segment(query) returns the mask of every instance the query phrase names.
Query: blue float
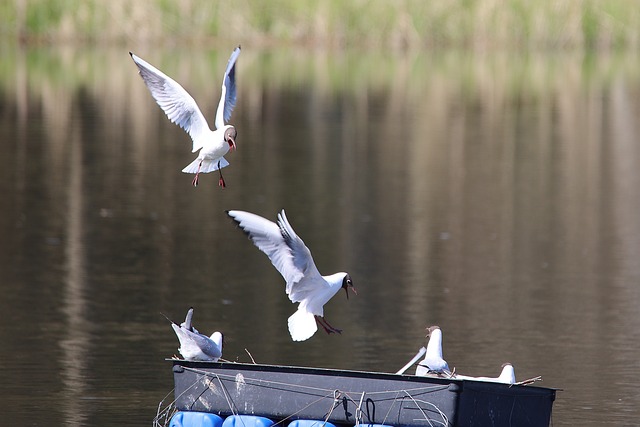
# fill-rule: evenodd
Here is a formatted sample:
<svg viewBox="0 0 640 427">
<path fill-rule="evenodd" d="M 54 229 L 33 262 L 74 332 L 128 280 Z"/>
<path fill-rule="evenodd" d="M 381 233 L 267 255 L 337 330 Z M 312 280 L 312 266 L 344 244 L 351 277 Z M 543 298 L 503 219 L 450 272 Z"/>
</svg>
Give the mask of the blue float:
<svg viewBox="0 0 640 427">
<path fill-rule="evenodd" d="M 271 427 L 274 423 L 271 419 L 264 417 L 249 415 L 232 415 L 227 417 L 222 424 L 222 427 Z"/>
<path fill-rule="evenodd" d="M 220 416 L 213 414 L 201 412 L 177 412 L 172 418 L 170 422 L 170 427 L 221 427 L 223 423 L 223 419 Z"/>
<path fill-rule="evenodd" d="M 327 422 L 323 420 L 316 420 L 300 419 L 291 422 L 287 427 L 337 427 L 333 423 Z"/>
</svg>

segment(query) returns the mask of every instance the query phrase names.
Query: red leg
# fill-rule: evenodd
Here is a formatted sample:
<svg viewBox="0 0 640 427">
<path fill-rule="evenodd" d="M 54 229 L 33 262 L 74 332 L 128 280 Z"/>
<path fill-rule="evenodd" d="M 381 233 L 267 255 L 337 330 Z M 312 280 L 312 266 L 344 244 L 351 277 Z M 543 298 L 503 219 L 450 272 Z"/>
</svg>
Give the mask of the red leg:
<svg viewBox="0 0 640 427">
<path fill-rule="evenodd" d="M 334 327 L 329 324 L 324 317 L 319 316 L 315 316 L 316 322 L 324 329 L 327 334 L 336 333 L 341 334 L 342 330 Z"/>
<path fill-rule="evenodd" d="M 224 178 L 223 178 L 220 166 L 220 161 L 218 161 L 219 178 L 219 186 L 222 188 L 226 188 L 226 184 Z"/>
<path fill-rule="evenodd" d="M 198 183 L 199 174 L 202 162 L 200 162 L 198 168 L 198 169 L 194 178 L 192 181 L 192 185 L 195 187 L 197 187 Z"/>
</svg>

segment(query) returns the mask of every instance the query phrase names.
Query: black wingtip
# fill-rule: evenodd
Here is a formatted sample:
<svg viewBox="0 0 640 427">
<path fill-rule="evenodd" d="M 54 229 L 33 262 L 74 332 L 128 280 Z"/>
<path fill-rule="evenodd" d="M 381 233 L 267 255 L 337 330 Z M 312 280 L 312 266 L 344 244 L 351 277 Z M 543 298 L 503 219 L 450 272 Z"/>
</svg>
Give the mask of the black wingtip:
<svg viewBox="0 0 640 427">
<path fill-rule="evenodd" d="M 133 55 L 134 55 L 130 50 L 129 52 L 130 55 L 133 59 Z"/>
<path fill-rule="evenodd" d="M 230 214 L 231 210 L 225 210 L 226 215 L 235 223 L 238 225 L 239 225 L 239 222 Z"/>
<path fill-rule="evenodd" d="M 164 317 L 170 322 L 173 324 L 177 324 L 176 325 L 178 324 L 175 322 L 163 313 L 161 311 L 160 314 Z"/>
<path fill-rule="evenodd" d="M 238 221 L 235 217 L 230 214 L 231 210 L 225 210 L 226 215 L 240 228 L 244 231 L 244 230 L 240 225 L 240 221 Z"/>
<path fill-rule="evenodd" d="M 247 237 L 249 240 L 253 241 L 253 240 L 250 233 L 241 225 L 241 222 L 230 214 L 230 210 L 226 210 L 225 212 L 229 217 L 235 223 L 236 227 L 242 231 Z"/>
</svg>

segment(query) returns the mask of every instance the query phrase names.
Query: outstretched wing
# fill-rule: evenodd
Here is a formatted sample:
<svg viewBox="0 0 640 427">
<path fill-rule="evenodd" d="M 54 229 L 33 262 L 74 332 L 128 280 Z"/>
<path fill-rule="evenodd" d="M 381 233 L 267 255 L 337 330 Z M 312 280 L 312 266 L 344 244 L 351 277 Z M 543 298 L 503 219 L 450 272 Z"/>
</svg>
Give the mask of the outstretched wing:
<svg viewBox="0 0 640 427">
<path fill-rule="evenodd" d="M 216 129 L 221 129 L 230 118 L 234 107 L 235 107 L 237 95 L 235 73 L 235 65 L 241 51 L 241 47 L 239 45 L 232 53 L 228 62 L 223 78 L 221 90 L 221 95 L 216 114 L 215 123 Z"/>
<path fill-rule="evenodd" d="M 310 293 L 316 292 L 319 286 L 329 286 L 325 280 L 318 280 L 322 278 L 316 267 L 310 251 L 299 236 L 295 232 L 289 222 L 283 209 L 278 215 L 278 223 L 281 234 L 286 244 L 290 249 L 292 256 L 292 260 L 295 268 L 303 273 L 305 280 L 293 283 L 287 282 L 286 292 L 292 301 L 297 302 L 304 298 Z"/>
<path fill-rule="evenodd" d="M 193 307 L 190 307 L 186 315 L 185 320 L 180 326 L 190 331 L 193 331 L 192 322 L 193 314 L 194 312 Z"/>
<path fill-rule="evenodd" d="M 304 243 L 295 233 L 286 219 L 283 210 L 279 216 L 279 225 L 257 215 L 243 211 L 230 210 L 226 212 L 249 237 L 258 248 L 267 255 L 274 266 L 284 278 L 287 284 L 286 291 L 290 296 L 292 288 L 304 277 L 307 272 L 317 272 L 310 252 Z"/>
<path fill-rule="evenodd" d="M 129 52 L 151 94 L 170 120 L 182 128 L 191 136 L 193 143 L 193 153 L 202 147 L 202 138 L 199 137 L 209 130 L 208 124 L 195 101 L 182 86 L 159 70 L 134 54 Z"/>
</svg>

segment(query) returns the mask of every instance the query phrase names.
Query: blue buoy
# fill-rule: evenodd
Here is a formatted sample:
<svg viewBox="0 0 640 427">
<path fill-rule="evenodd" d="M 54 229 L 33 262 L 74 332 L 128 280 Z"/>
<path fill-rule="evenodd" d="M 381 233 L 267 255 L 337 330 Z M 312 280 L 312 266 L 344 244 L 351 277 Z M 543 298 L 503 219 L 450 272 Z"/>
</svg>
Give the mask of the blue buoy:
<svg viewBox="0 0 640 427">
<path fill-rule="evenodd" d="M 224 420 L 222 427 L 271 427 L 274 423 L 271 419 L 264 417 L 248 415 L 231 415 Z"/>
<path fill-rule="evenodd" d="M 223 419 L 219 416 L 214 414 L 199 412 L 178 412 L 171 418 L 170 427 L 221 427 L 223 423 Z"/>
<path fill-rule="evenodd" d="M 324 420 L 313 420 L 302 419 L 296 420 L 291 422 L 287 427 L 336 427 L 335 425 L 329 422 L 325 422 Z"/>
</svg>

